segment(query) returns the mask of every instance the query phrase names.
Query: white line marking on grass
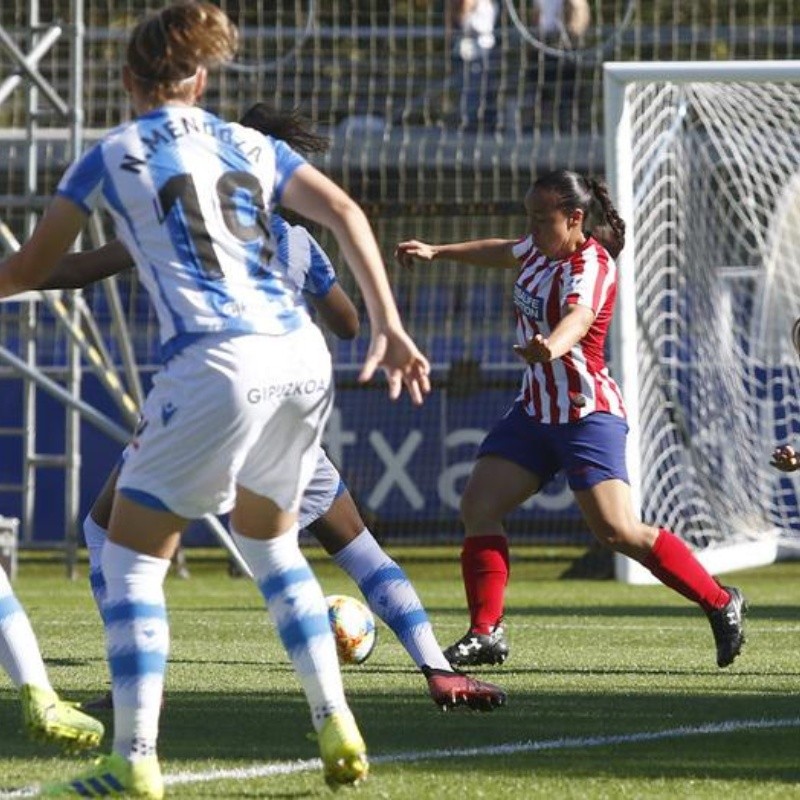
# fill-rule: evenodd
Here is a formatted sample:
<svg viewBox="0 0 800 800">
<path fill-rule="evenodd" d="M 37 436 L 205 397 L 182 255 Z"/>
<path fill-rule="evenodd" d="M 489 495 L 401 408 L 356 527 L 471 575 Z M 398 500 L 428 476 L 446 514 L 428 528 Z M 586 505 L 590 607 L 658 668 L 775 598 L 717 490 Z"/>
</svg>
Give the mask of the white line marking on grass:
<svg viewBox="0 0 800 800">
<path fill-rule="evenodd" d="M 709 723 L 694 727 L 687 726 L 659 731 L 591 737 L 573 737 L 550 740 L 530 741 L 472 748 L 461 748 L 403 752 L 370 757 L 371 764 L 392 763 L 401 763 L 487 755 L 500 755 L 550 750 L 606 746 L 624 743 L 634 743 L 696 735 L 727 733 L 744 730 L 800 727 L 800 717 L 787 719 L 730 721 L 719 723 Z M 165 784 L 170 785 L 233 778 L 243 779 L 301 772 L 321 768 L 321 759 L 311 759 L 306 761 L 286 762 L 229 770 L 218 770 L 205 773 L 181 773 L 165 776 Z"/>
<path fill-rule="evenodd" d="M 718 723 L 708 723 L 693 727 L 686 726 L 658 731 L 590 737 L 571 737 L 559 739 L 521 742 L 483 747 L 411 752 L 376 757 L 371 759 L 372 763 L 393 763 L 432 760 L 489 755 L 504 755 L 551 750 L 590 748 L 629 743 L 636 743 L 684 737 L 688 736 L 727 733 L 748 730 L 800 727 L 800 718 L 795 718 L 768 720 L 735 720 Z"/>
<path fill-rule="evenodd" d="M 630 744 L 711 734 L 722 734 L 742 731 L 800 727 L 800 717 L 781 719 L 767 719 L 735 720 L 691 726 L 685 726 L 657 731 L 645 731 L 636 733 L 583 737 L 569 737 L 538 741 L 534 740 L 482 747 L 443 749 L 424 751 L 411 751 L 370 757 L 371 764 L 394 763 L 408 763 L 478 756 L 530 753 L 553 750 L 591 748 L 622 744 Z M 230 769 L 222 769 L 199 772 L 179 772 L 163 776 L 165 785 L 174 786 L 228 780 L 241 781 L 273 776 L 293 774 L 321 769 L 322 763 L 319 758 Z M 0 800 L 10 800 L 37 796 L 39 789 L 37 785 L 7 792 L 0 792 Z"/>
</svg>

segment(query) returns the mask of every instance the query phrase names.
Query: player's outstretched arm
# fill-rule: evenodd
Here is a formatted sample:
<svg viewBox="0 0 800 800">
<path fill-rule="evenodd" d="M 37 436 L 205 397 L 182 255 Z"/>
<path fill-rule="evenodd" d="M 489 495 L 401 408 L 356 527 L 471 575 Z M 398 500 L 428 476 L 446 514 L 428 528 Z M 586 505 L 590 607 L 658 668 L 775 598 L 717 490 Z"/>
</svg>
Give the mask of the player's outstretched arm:
<svg viewBox="0 0 800 800">
<path fill-rule="evenodd" d="M 775 448 L 770 461 L 770 465 L 784 472 L 792 472 L 800 469 L 800 459 L 792 446 L 788 445 L 784 445 Z"/>
<path fill-rule="evenodd" d="M 121 242 L 115 240 L 95 250 L 67 254 L 59 260 L 54 270 L 38 288 L 44 290 L 81 288 L 133 267 L 134 263 L 127 250 Z"/>
<path fill-rule="evenodd" d="M 437 260 L 447 260 L 487 268 L 496 268 L 507 269 L 519 266 L 519 262 L 513 253 L 514 240 L 498 239 L 477 240 L 447 244 L 431 244 L 413 239 L 396 244 L 395 258 L 402 267 L 412 269 L 415 260 L 430 262 Z"/>
<path fill-rule="evenodd" d="M 39 288 L 49 277 L 58 262 L 66 253 L 72 245 L 84 226 L 87 215 L 78 205 L 63 197 L 55 197 L 28 240 L 19 249 L 0 264 L 0 297 L 5 297 L 26 291 Z"/>
<path fill-rule="evenodd" d="M 358 380 L 368 381 L 379 367 L 383 369 L 388 378 L 390 398 L 397 399 L 404 385 L 414 403 L 420 404 L 430 389 L 429 364 L 403 327 L 388 280 L 381 255 L 369 222 L 360 207 L 339 187 L 311 165 L 305 164 L 297 169 L 288 180 L 281 199 L 281 204 L 329 228 L 336 238 L 346 260 L 358 283 L 366 305 L 371 327 L 371 345 Z"/>
</svg>

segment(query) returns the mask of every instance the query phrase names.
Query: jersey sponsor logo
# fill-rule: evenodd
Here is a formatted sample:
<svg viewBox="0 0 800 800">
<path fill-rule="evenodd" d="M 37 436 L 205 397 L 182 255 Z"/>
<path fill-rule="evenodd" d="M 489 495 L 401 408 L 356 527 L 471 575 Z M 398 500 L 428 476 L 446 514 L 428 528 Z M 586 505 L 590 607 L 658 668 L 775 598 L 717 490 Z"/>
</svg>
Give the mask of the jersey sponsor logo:
<svg viewBox="0 0 800 800">
<path fill-rule="evenodd" d="M 262 387 L 254 387 L 248 390 L 247 395 L 248 402 L 254 405 L 266 401 L 326 392 L 328 388 L 328 381 L 324 379 L 309 379 L 304 381 L 294 381 Z"/>
<path fill-rule="evenodd" d="M 537 322 L 543 321 L 544 317 L 544 298 L 531 295 L 516 283 L 513 292 L 513 297 L 514 303 L 524 316 Z"/>
<path fill-rule="evenodd" d="M 174 415 L 177 410 L 177 408 L 170 400 L 162 405 L 161 411 L 161 415 L 162 425 L 166 427 Z"/>
</svg>

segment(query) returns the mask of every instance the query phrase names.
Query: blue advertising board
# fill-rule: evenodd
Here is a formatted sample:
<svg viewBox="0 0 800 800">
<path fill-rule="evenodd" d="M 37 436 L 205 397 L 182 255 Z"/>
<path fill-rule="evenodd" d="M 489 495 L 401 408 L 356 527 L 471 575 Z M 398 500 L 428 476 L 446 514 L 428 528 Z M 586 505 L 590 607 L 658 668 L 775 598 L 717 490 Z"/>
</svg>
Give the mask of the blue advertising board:
<svg viewBox="0 0 800 800">
<path fill-rule="evenodd" d="M 508 409 L 516 394 L 516 382 L 510 386 L 506 382 L 497 388 L 481 388 L 464 395 L 443 388 L 433 391 L 422 407 L 415 407 L 405 396 L 395 403 L 374 393 L 383 390 L 340 389 L 323 441 L 329 456 L 339 466 L 343 476 L 361 508 L 385 525 L 387 534 L 391 534 L 392 524 L 420 528 L 420 537 L 437 536 L 430 523 L 442 525 L 442 531 L 457 528 L 459 502 L 479 445 L 495 421 Z M 528 501 L 508 519 L 523 533 L 527 530 L 534 534 L 583 531 L 579 513 L 562 475 L 541 493 Z"/>
<path fill-rule="evenodd" d="M 469 392 L 458 392 L 437 386 L 422 407 L 415 407 L 405 396 L 392 403 L 379 377 L 368 388 L 339 380 L 335 405 L 323 442 L 370 525 L 385 539 L 441 542 L 459 535 L 458 504 L 479 444 L 495 420 L 506 410 L 515 396 L 518 373 Z M 563 478 L 558 479 L 509 517 L 509 527 L 524 538 L 585 541 L 580 515 Z M 122 446 L 86 422 L 82 423 L 80 518 L 87 513 L 107 474 L 119 456 Z M 37 472 L 34 540 L 47 543 L 64 537 L 64 470 L 46 469 Z M 40 391 L 37 406 L 37 447 L 41 453 L 63 453 L 65 413 L 62 405 Z M 0 484 L 22 483 L 21 440 L 8 436 L 1 441 Z M 22 417 L 22 381 L 3 380 L 0 427 L 20 426 Z M 113 403 L 97 380 L 89 374 L 83 382 L 83 399 L 112 418 L 117 418 Z M 21 494 L 0 491 L 0 515 L 21 517 Z M 193 525 L 186 540 L 190 543 L 211 545 L 215 541 L 204 525 Z"/>
</svg>

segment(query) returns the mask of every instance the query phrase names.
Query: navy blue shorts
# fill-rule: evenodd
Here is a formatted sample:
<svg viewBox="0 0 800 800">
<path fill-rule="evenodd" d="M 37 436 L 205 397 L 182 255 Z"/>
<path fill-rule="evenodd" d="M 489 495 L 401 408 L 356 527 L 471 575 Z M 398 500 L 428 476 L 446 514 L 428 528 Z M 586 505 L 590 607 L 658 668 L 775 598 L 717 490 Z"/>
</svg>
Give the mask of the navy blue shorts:
<svg viewBox="0 0 800 800">
<path fill-rule="evenodd" d="M 496 423 L 479 447 L 477 457 L 489 455 L 504 458 L 539 476 L 543 486 L 561 470 L 565 470 L 569 486 L 574 491 L 588 489 L 604 480 L 617 479 L 629 483 L 625 457 L 628 426 L 625 419 L 608 413 L 595 412 L 574 423 L 556 424 L 542 423 L 530 417 L 525 411 L 521 403 L 515 403 L 506 415 Z"/>
</svg>

